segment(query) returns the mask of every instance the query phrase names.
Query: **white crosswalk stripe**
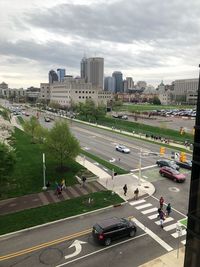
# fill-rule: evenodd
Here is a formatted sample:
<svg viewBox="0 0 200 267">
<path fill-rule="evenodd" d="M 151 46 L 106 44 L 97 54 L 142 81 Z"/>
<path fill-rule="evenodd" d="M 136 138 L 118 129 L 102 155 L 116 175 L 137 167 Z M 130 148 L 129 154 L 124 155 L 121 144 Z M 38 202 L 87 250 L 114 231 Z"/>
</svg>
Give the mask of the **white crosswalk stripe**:
<svg viewBox="0 0 200 267">
<path fill-rule="evenodd" d="M 186 244 L 186 240 L 181 241 L 182 244 L 185 245 Z"/>
<path fill-rule="evenodd" d="M 130 202 L 128 203 L 132 206 L 136 206 L 134 205 L 140 204 L 146 202 L 145 200 L 139 200 Z"/>
<path fill-rule="evenodd" d="M 158 213 L 154 214 L 147 217 L 151 220 L 158 218 Z"/>
<path fill-rule="evenodd" d="M 175 223 L 168 226 L 166 226 L 163 228 L 165 231 L 169 231 L 175 229 L 176 229 L 177 225 L 177 223 Z"/>
<path fill-rule="evenodd" d="M 172 234 L 171 234 L 174 238 L 178 238 L 178 236 L 179 236 L 177 232 L 176 232 Z M 182 230 L 182 235 L 180 236 L 186 235 L 186 230 L 184 230 L 186 229 Z"/>
<path fill-rule="evenodd" d="M 163 223 L 165 224 L 165 223 L 175 220 L 171 217 L 169 217 L 165 219 Z M 160 225 L 160 220 L 159 220 L 155 222 L 157 225 Z"/>
<path fill-rule="evenodd" d="M 141 205 L 136 207 L 137 210 L 143 209 L 149 207 L 153 205 L 150 203 L 146 203 L 148 204 Z"/>
<path fill-rule="evenodd" d="M 154 208 L 156 207 L 150 209 L 143 211 L 142 210 L 142 214 L 147 214 L 157 211 L 158 208 Z"/>
</svg>

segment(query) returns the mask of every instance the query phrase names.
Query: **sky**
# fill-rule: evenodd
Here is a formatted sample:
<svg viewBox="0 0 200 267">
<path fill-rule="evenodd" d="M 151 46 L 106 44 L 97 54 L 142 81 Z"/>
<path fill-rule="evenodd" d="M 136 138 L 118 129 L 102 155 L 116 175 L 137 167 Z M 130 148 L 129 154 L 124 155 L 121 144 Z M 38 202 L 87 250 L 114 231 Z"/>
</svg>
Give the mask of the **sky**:
<svg viewBox="0 0 200 267">
<path fill-rule="evenodd" d="M 43 0 L 0 0 L 0 8 L 1 12 L 0 21 L 0 83 L 4 81 L 12 88 L 16 88 L 34 86 L 39 87 L 41 82 L 48 82 L 48 73 L 50 69 L 65 68 L 68 75 L 80 76 L 80 62 L 83 56 L 90 57 L 104 57 L 104 70 L 105 76 L 111 76 L 113 71 L 121 71 L 124 78 L 132 76 L 134 81 L 145 80 L 149 84 L 156 86 L 163 80 L 166 85 L 177 79 L 198 78 L 200 58 L 200 18 L 199 14 L 200 6 L 200 0 L 171 0 L 165 1 L 155 0 Z"/>
</svg>

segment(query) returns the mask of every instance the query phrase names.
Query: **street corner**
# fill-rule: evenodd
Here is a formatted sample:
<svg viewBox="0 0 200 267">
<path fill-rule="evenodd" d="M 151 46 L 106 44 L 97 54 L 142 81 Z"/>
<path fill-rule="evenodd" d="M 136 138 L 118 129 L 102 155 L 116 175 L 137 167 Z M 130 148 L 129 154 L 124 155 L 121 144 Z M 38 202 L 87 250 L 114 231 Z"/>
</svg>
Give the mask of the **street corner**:
<svg viewBox="0 0 200 267">
<path fill-rule="evenodd" d="M 147 194 L 149 196 L 153 195 L 155 192 L 155 186 L 150 182 L 145 181 L 142 179 L 141 183 L 138 187 L 138 188 L 140 191 L 141 192 L 140 195 L 145 195 Z"/>
</svg>

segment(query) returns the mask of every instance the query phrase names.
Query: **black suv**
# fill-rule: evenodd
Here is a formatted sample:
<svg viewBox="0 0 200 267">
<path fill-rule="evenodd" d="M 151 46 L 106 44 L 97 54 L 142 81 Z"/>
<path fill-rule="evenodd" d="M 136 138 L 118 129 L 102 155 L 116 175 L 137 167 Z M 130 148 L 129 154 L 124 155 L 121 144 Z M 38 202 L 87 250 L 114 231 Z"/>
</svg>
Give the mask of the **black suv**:
<svg viewBox="0 0 200 267">
<path fill-rule="evenodd" d="M 93 227 L 92 233 L 94 240 L 98 241 L 101 244 L 108 246 L 111 244 L 112 240 L 117 239 L 121 237 L 126 236 L 134 237 L 136 233 L 137 229 L 135 223 L 124 218 L 111 217 L 113 218 L 106 219 L 95 224 Z"/>
</svg>

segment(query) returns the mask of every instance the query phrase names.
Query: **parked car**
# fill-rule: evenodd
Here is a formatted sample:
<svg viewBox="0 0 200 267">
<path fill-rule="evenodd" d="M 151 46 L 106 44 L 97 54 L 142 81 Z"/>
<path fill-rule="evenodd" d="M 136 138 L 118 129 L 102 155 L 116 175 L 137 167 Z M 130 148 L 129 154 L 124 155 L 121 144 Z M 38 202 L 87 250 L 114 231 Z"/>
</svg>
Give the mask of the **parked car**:
<svg viewBox="0 0 200 267">
<path fill-rule="evenodd" d="M 117 145 L 116 148 L 117 151 L 124 153 L 130 153 L 130 149 L 122 145 Z"/>
<path fill-rule="evenodd" d="M 101 244 L 108 246 L 110 245 L 112 241 L 121 237 L 126 236 L 134 237 L 136 233 L 137 229 L 135 223 L 124 218 L 113 217 L 101 221 L 95 224 L 93 227 L 92 233 L 94 240 Z"/>
<path fill-rule="evenodd" d="M 162 167 L 159 171 L 159 174 L 160 172 L 161 176 L 166 177 L 176 182 L 180 182 L 180 183 L 185 181 L 186 177 L 185 175 L 176 170 L 172 168 L 168 167 L 164 166 L 166 167 Z"/>
<path fill-rule="evenodd" d="M 192 168 L 192 161 L 190 160 L 188 160 L 184 162 L 176 161 L 176 164 L 182 168 L 188 169 L 191 170 Z"/>
<path fill-rule="evenodd" d="M 170 167 L 176 170 L 179 170 L 180 168 L 174 161 L 162 159 L 161 160 L 157 160 L 156 163 L 159 167 L 164 167 L 165 166 Z"/>
</svg>

